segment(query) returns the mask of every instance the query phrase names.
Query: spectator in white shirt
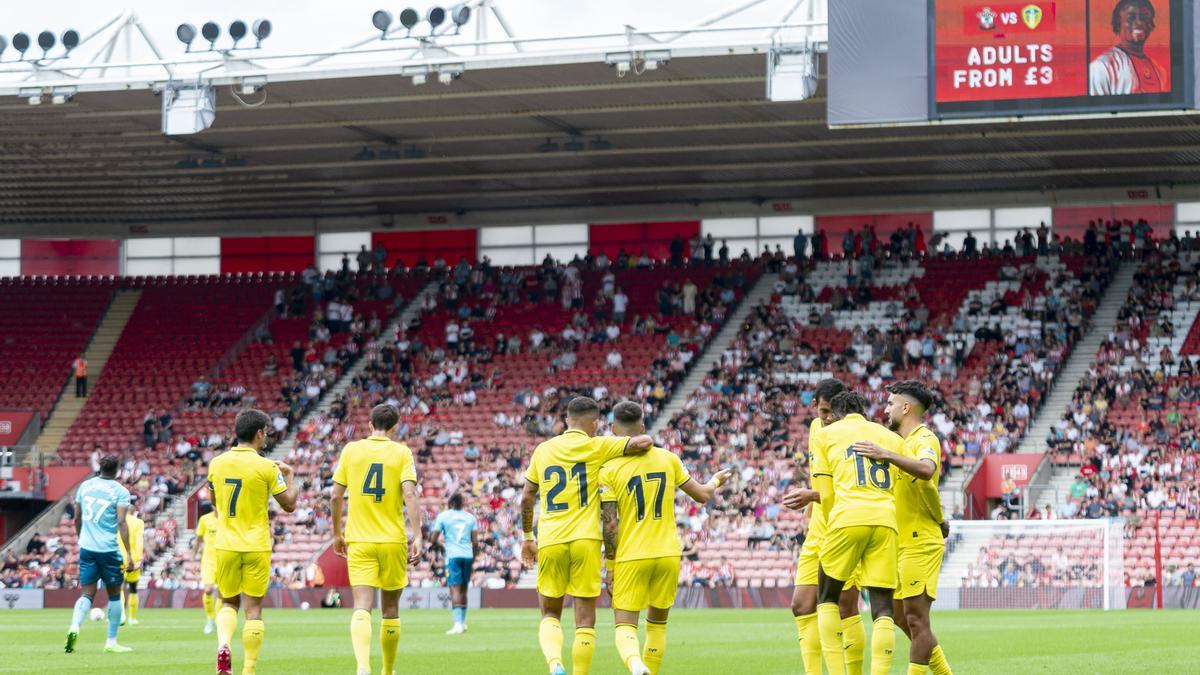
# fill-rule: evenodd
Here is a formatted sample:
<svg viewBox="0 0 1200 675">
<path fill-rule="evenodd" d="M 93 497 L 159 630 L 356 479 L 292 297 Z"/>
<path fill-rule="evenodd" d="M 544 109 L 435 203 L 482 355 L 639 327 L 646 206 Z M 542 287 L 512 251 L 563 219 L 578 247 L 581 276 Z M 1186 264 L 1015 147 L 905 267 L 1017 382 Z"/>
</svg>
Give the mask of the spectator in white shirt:
<svg viewBox="0 0 1200 675">
<path fill-rule="evenodd" d="M 629 299 L 622 289 L 618 289 L 612 299 L 613 309 L 613 320 L 619 324 L 623 324 L 625 320 Z"/>
<path fill-rule="evenodd" d="M 615 349 L 613 349 L 608 354 L 606 358 L 606 369 L 618 369 L 622 367 L 623 357 L 621 353 Z"/>
</svg>

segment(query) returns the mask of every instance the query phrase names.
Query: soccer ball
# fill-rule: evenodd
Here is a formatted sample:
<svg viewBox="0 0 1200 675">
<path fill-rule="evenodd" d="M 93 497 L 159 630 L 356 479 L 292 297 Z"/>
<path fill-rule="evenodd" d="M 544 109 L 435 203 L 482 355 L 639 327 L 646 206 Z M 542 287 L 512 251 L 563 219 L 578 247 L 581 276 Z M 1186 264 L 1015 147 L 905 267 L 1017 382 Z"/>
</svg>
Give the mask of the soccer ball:
<svg viewBox="0 0 1200 675">
<path fill-rule="evenodd" d="M 105 611 L 99 608 L 92 608 L 89 614 L 89 619 L 96 622 L 101 621 L 105 619 Z"/>
<path fill-rule="evenodd" d="M 305 601 L 300 604 L 300 609 L 302 610 L 306 610 L 310 609 L 310 603 L 306 601 Z"/>
</svg>

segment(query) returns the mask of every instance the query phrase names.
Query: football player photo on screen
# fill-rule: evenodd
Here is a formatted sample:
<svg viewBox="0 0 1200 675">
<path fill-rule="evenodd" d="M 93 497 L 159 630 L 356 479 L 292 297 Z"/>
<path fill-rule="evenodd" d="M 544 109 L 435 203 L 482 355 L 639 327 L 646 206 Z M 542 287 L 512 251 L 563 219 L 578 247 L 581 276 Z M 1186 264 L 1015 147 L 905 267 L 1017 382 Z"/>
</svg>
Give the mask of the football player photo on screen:
<svg viewBox="0 0 1200 675">
<path fill-rule="evenodd" d="M 1089 95 L 1094 96 L 1151 94 L 1171 91 L 1170 77 L 1153 57 L 1147 47 L 1156 27 L 1156 9 L 1150 0 L 1116 0 L 1111 12 L 1111 28 L 1116 44 L 1096 56 L 1089 64 Z M 1101 17 L 1093 14 L 1094 24 Z M 1096 48 L 1103 48 L 1101 43 Z"/>
</svg>

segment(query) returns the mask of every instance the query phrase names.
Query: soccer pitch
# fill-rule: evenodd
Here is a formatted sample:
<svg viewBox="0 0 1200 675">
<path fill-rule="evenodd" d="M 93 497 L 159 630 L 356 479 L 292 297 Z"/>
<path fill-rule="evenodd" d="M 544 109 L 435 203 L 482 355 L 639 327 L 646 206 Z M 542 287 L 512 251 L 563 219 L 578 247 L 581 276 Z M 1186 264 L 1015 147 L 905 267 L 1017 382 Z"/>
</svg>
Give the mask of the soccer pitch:
<svg viewBox="0 0 1200 675">
<path fill-rule="evenodd" d="M 934 614 L 934 625 L 956 675 L 995 673 L 1195 673 L 1198 651 L 1195 635 L 1197 613 L 1190 611 L 1127 611 L 965 611 Z M 0 644 L 4 644 L 0 672 L 113 673 L 212 673 L 216 639 L 202 634 L 203 614 L 198 610 L 142 610 L 140 625 L 121 630 L 120 641 L 136 651 L 122 655 L 101 653 L 106 624 L 86 621 L 75 654 L 64 654 L 62 648 L 70 610 L 13 610 L 0 612 Z M 794 624 L 788 610 L 682 610 L 672 613 L 664 672 L 683 674 L 793 674 L 802 672 Z M 404 611 L 397 673 L 532 673 L 545 673 L 536 638 L 537 610 L 476 610 L 468 616 L 470 632 L 461 636 L 443 635 L 451 622 L 448 611 Z M 350 610 L 268 610 L 264 612 L 267 630 L 258 673 L 353 673 L 355 666 L 349 638 Z M 600 611 L 592 672 L 602 675 L 624 674 L 614 646 L 611 611 Z M 898 631 L 893 673 L 906 673 L 908 640 Z M 234 673 L 241 669 L 240 628 L 234 647 Z M 567 656 L 570 651 L 572 623 L 564 621 Z M 378 626 L 372 666 L 379 672 Z"/>
</svg>

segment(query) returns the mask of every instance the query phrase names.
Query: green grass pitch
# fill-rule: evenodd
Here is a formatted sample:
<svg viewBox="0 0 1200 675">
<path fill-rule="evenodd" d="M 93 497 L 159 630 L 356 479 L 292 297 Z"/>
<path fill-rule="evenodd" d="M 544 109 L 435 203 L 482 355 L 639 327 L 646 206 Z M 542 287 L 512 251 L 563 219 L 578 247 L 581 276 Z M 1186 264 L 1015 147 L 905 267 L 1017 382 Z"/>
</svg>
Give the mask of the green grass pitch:
<svg viewBox="0 0 1200 675">
<path fill-rule="evenodd" d="M 1200 654 L 1196 644 L 1197 612 L 1128 610 L 1110 612 L 1018 611 L 967 611 L 935 613 L 934 625 L 956 675 L 992 673 L 1059 673 L 1078 675 L 1097 673 L 1195 673 Z M 142 610 L 140 626 L 122 628 L 120 642 L 135 649 L 130 655 L 102 654 L 105 623 L 86 622 L 75 654 L 62 653 L 70 610 L 0 610 L 0 673 L 212 673 L 215 638 L 202 634 L 203 614 L 198 610 Z M 682 610 L 672 613 L 664 672 L 682 674 L 793 674 L 802 672 L 793 621 L 788 610 Z M 398 673 L 468 673 L 482 675 L 545 672 L 536 640 L 538 612 L 531 610 L 476 610 L 469 615 L 470 632 L 462 636 L 443 635 L 450 623 L 449 612 L 403 611 Z M 353 673 L 355 666 L 349 639 L 350 610 L 265 610 L 267 632 L 258 674 Z M 598 643 L 592 670 L 596 675 L 618 675 L 624 672 L 613 645 L 612 612 L 601 611 L 598 620 Z M 905 673 L 908 642 L 898 631 L 893 673 Z M 234 644 L 234 672 L 241 672 L 240 636 Z M 378 626 L 372 664 L 379 673 Z M 569 619 L 564 626 L 568 656 L 572 629 Z"/>
</svg>

